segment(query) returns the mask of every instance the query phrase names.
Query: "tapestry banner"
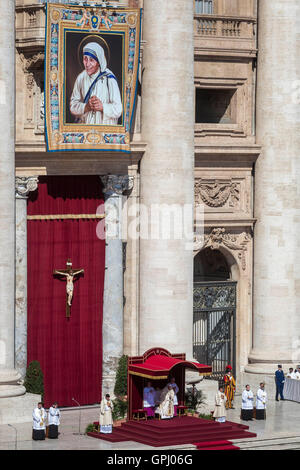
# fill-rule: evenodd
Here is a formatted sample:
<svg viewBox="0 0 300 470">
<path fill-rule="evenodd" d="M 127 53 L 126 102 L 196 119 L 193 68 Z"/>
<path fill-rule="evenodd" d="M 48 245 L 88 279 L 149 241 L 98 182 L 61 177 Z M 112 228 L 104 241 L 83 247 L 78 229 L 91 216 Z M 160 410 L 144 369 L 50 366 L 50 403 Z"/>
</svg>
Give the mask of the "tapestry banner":
<svg viewBox="0 0 300 470">
<path fill-rule="evenodd" d="M 130 134 L 134 111 L 137 90 L 139 62 L 141 9 L 114 8 L 104 9 L 100 6 L 88 7 L 47 3 L 45 76 L 45 106 L 47 151 L 130 151 Z"/>
</svg>

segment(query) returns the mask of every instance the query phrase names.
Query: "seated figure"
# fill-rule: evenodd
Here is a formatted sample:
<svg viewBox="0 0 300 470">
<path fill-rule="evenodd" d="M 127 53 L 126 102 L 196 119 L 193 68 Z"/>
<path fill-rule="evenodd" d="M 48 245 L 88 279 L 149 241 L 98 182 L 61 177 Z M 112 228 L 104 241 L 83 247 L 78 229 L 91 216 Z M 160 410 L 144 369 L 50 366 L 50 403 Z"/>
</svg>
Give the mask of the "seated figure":
<svg viewBox="0 0 300 470">
<path fill-rule="evenodd" d="M 160 403 L 156 410 L 156 413 L 160 414 L 161 419 L 169 419 L 174 417 L 174 400 L 175 394 L 173 388 L 169 383 L 162 391 L 160 398 Z"/>
<path fill-rule="evenodd" d="M 155 405 L 155 391 L 153 387 L 151 382 L 147 382 L 147 386 L 144 388 L 143 393 L 143 407 L 145 412 L 146 410 L 147 416 L 148 418 L 153 417 L 154 417 Z"/>
</svg>

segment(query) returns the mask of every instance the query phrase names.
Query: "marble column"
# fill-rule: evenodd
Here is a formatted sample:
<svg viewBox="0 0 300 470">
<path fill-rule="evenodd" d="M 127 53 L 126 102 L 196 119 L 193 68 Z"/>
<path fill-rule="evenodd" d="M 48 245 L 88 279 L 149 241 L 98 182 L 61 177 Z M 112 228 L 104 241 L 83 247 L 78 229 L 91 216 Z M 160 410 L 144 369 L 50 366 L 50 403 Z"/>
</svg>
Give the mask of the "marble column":
<svg viewBox="0 0 300 470">
<path fill-rule="evenodd" d="M 38 177 L 16 177 L 16 306 L 16 310 L 15 314 L 16 318 L 15 337 L 15 366 L 17 371 L 24 377 L 26 372 L 27 362 L 27 200 L 29 192 L 37 190 L 38 184 Z"/>
<path fill-rule="evenodd" d="M 123 353 L 123 303 L 124 299 L 123 284 L 123 254 L 122 231 L 122 220 L 123 194 L 133 188 L 133 178 L 128 176 L 108 175 L 101 177 L 103 186 L 102 190 L 105 196 L 105 240 L 106 244 L 105 257 L 105 274 L 103 308 L 103 364 L 102 387 L 102 394 L 108 393 L 113 394 L 115 382 L 115 378 L 118 362 Z"/>
<path fill-rule="evenodd" d="M 193 26 L 194 2 L 190 1 L 183 4 L 182 0 L 145 0 L 144 11 L 143 38 L 145 42 L 143 62 L 142 140 L 148 144 L 140 165 L 141 183 L 141 208 L 148 214 L 141 218 L 140 263 L 140 337 L 139 351 L 142 355 L 147 349 L 158 346 L 164 347 L 172 352 L 185 352 L 188 358 L 192 358 L 193 292 L 193 255 L 190 239 L 193 228 L 194 170 L 194 61 Z M 169 208 L 176 220 L 176 227 L 171 228 L 169 237 L 159 231 L 167 221 L 163 214 Z"/>
<path fill-rule="evenodd" d="M 255 173 L 255 216 L 257 220 L 254 236 L 254 293 L 253 316 L 253 346 L 249 359 L 250 364 L 245 368 L 246 372 L 259 373 L 274 373 L 278 364 L 282 363 L 286 367 L 290 364 L 297 365 L 300 360 L 300 220 L 299 212 L 300 176 L 300 126 L 299 111 L 300 67 L 299 53 L 300 21 L 300 4 L 298 0 L 264 0 L 259 2 L 258 21 L 258 36 L 257 119 L 257 143 L 262 145 L 262 152 L 256 164 Z"/>
<path fill-rule="evenodd" d="M 14 340 L 15 318 L 15 198 L 14 190 L 15 186 L 14 154 L 15 98 L 15 0 L 9 0 L 0 4 L 0 49 L 1 57 L 0 80 L 0 112 L 1 122 L 0 145 L 0 266 L 0 395 L 0 409 L 2 397 L 12 397 L 24 394 L 25 389 L 17 383 L 21 376 L 15 369 L 15 354 Z"/>
</svg>

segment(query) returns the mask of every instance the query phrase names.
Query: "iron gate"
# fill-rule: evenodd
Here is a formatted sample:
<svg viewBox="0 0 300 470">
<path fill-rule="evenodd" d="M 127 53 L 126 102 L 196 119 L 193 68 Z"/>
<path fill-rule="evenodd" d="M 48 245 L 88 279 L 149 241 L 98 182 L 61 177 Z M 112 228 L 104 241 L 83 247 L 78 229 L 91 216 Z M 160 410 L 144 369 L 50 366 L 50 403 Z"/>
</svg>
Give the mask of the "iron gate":
<svg viewBox="0 0 300 470">
<path fill-rule="evenodd" d="M 235 376 L 236 362 L 235 354 L 236 344 L 236 282 L 224 281 L 226 282 L 199 282 L 194 283 L 193 317 L 193 350 L 194 356 L 200 363 L 212 365 L 212 374 L 211 378 L 215 380 L 221 380 L 225 371 L 226 365 L 230 364 L 233 368 L 233 372 Z"/>
</svg>

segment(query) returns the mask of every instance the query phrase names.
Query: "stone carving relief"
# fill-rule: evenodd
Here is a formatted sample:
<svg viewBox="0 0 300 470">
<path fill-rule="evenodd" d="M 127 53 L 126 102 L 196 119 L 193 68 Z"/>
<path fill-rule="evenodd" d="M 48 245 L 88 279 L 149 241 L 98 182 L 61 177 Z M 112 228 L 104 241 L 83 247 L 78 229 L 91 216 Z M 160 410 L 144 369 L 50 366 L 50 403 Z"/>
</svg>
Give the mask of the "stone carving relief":
<svg viewBox="0 0 300 470">
<path fill-rule="evenodd" d="M 30 72 L 31 70 L 36 68 L 40 68 L 44 61 L 45 54 L 41 51 L 37 52 L 37 53 L 30 56 L 26 56 L 25 54 L 21 53 L 20 56 L 22 63 L 22 68 L 25 74 Z"/>
<path fill-rule="evenodd" d="M 30 177 L 17 177 L 15 178 L 16 184 L 16 198 L 20 198 L 22 199 L 27 198 L 29 192 L 35 191 L 37 189 L 38 185 L 38 177 L 34 176 Z"/>
<path fill-rule="evenodd" d="M 134 182 L 134 178 L 133 176 L 123 175 L 108 175 L 104 176 L 101 176 L 100 178 L 102 182 L 103 186 L 103 192 L 106 194 L 114 194 L 121 195 L 126 191 L 130 191 L 133 187 Z"/>
<path fill-rule="evenodd" d="M 237 252 L 237 256 L 240 261 L 243 272 L 246 270 L 246 255 L 248 247 L 248 243 L 251 241 L 251 237 L 250 233 L 242 232 L 239 234 L 228 233 L 225 228 L 213 228 L 209 234 L 204 234 L 204 237 L 200 240 L 195 240 L 194 249 L 196 251 L 206 248 L 210 248 L 213 250 L 219 250 L 221 246 L 226 248 L 230 251 Z"/>
<path fill-rule="evenodd" d="M 44 74 L 43 70 L 44 56 L 44 52 L 39 51 L 31 55 L 20 53 L 20 57 L 22 62 L 22 68 L 24 75 L 26 87 L 25 96 L 25 107 L 27 115 L 25 121 L 25 128 L 33 128 L 35 134 L 44 134 Z"/>
<path fill-rule="evenodd" d="M 200 179 L 195 181 L 195 200 L 196 204 L 202 202 L 208 206 L 214 208 L 223 207 L 227 202 L 230 207 L 235 208 L 238 204 L 240 200 L 240 184 L 230 180 L 213 180 L 207 181 Z"/>
</svg>

